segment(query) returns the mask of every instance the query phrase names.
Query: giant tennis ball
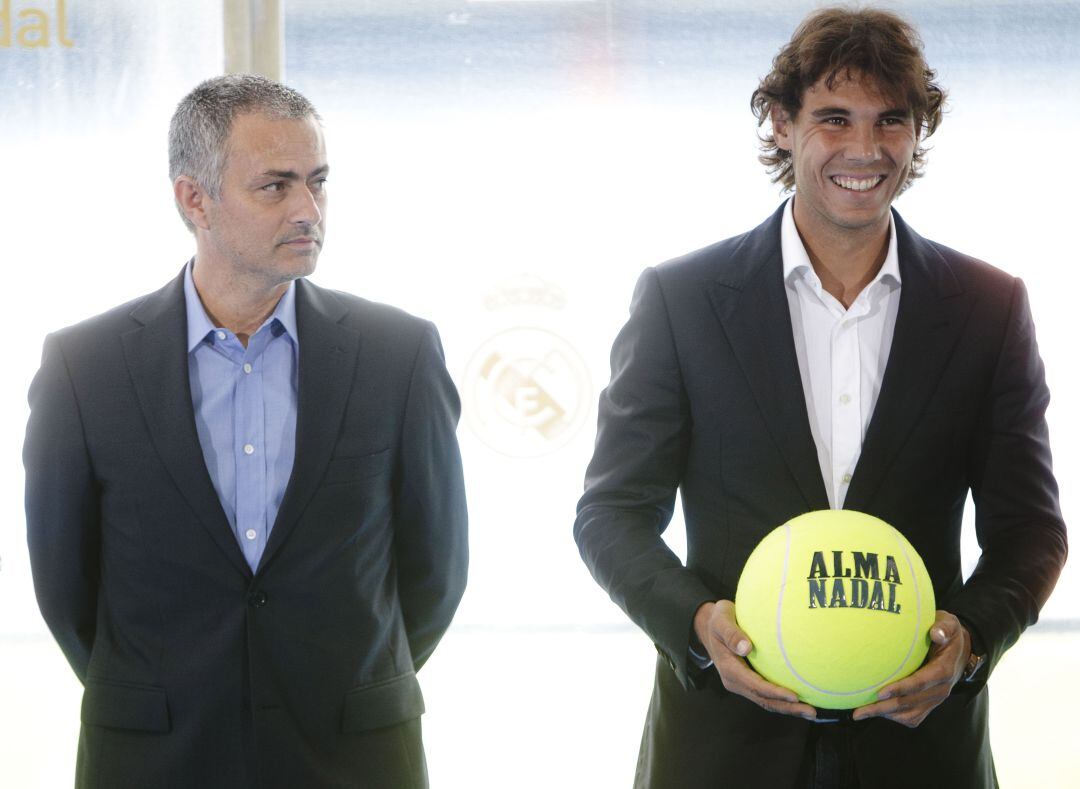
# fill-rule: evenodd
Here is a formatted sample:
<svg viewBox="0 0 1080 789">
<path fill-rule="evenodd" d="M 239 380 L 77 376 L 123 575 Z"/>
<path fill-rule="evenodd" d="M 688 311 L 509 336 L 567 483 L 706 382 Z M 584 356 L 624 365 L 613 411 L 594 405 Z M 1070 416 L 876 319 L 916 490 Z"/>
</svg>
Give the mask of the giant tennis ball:
<svg viewBox="0 0 1080 789">
<path fill-rule="evenodd" d="M 849 510 L 823 510 L 800 515 L 770 532 L 751 553 L 738 582 L 735 604 L 737 622 L 754 644 L 748 659 L 755 670 L 770 682 L 792 690 L 805 702 L 823 709 L 848 709 L 874 702 L 880 687 L 903 678 L 920 666 L 929 648 L 929 630 L 935 619 L 935 601 L 931 582 L 921 558 L 900 532 L 876 517 Z"/>
</svg>

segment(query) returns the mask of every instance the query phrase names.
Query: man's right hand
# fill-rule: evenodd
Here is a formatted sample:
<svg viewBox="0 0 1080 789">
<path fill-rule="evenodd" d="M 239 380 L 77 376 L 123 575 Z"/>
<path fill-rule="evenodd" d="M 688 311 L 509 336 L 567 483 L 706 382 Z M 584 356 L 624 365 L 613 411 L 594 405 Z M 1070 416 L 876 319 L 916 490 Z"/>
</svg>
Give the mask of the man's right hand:
<svg viewBox="0 0 1080 789">
<path fill-rule="evenodd" d="M 798 701 L 796 694 L 789 690 L 766 681 L 749 666 L 744 659 L 751 651 L 752 645 L 745 633 L 737 626 L 734 603 L 726 600 L 701 604 L 694 617 L 694 628 L 698 638 L 706 650 L 726 689 L 747 699 L 768 711 L 816 720 L 816 713 L 814 707 Z"/>
</svg>

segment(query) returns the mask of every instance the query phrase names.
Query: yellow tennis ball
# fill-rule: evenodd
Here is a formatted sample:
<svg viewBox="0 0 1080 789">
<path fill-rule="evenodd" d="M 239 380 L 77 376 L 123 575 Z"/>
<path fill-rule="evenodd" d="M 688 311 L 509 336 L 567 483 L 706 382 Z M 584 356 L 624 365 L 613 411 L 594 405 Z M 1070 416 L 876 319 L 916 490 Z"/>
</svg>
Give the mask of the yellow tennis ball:
<svg viewBox="0 0 1080 789">
<path fill-rule="evenodd" d="M 877 517 L 849 510 L 822 510 L 800 515 L 770 532 L 750 554 L 738 583 L 735 604 L 737 622 L 754 644 L 748 659 L 755 670 L 770 682 L 792 690 L 806 703 L 825 709 L 848 709 L 875 702 L 878 689 L 911 673 L 921 665 L 930 646 L 929 630 L 935 619 L 935 600 L 930 578 L 920 557 L 901 533 Z"/>
</svg>

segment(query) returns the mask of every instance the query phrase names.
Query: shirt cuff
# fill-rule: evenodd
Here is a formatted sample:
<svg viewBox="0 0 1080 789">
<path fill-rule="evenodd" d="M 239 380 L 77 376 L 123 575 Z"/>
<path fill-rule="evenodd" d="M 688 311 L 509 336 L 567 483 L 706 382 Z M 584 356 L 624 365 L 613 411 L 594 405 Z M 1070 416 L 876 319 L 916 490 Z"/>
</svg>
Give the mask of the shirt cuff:
<svg viewBox="0 0 1080 789">
<path fill-rule="evenodd" d="M 688 645 L 688 651 L 691 662 L 700 669 L 706 669 L 712 666 L 713 661 L 706 655 L 699 654 L 693 645 Z"/>
</svg>

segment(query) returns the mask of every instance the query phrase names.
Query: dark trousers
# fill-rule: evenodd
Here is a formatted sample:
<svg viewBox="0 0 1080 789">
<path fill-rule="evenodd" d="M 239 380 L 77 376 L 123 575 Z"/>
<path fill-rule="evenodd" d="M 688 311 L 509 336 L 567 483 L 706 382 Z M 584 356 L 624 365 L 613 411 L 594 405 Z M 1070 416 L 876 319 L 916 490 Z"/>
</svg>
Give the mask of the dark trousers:
<svg viewBox="0 0 1080 789">
<path fill-rule="evenodd" d="M 858 789 L 858 781 L 855 769 L 853 741 L 854 731 L 849 723 L 841 721 L 833 723 L 823 723 L 812 726 L 807 741 L 796 789 Z"/>
</svg>

